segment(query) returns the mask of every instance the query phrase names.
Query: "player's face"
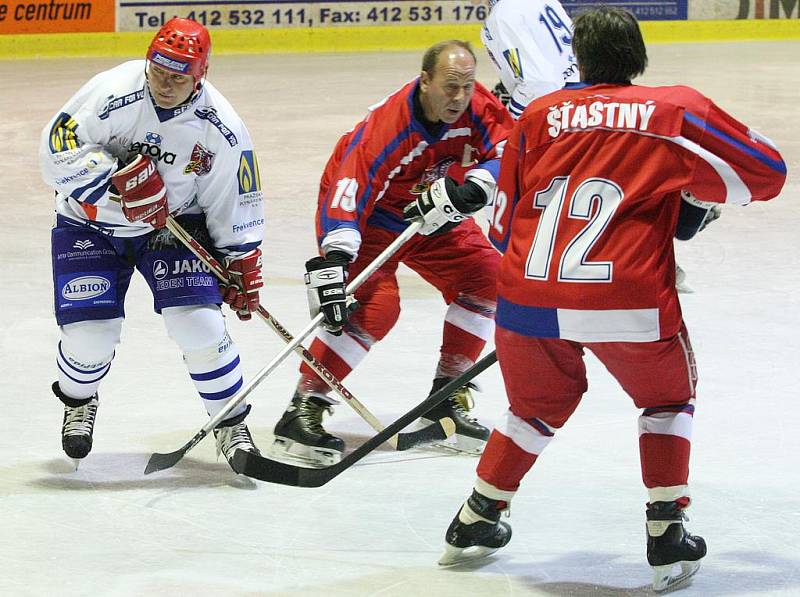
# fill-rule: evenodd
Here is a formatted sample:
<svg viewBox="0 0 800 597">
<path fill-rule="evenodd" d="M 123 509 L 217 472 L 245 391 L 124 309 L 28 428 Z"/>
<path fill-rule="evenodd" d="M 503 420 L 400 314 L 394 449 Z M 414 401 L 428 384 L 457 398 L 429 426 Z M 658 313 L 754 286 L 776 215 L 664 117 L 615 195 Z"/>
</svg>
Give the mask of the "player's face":
<svg viewBox="0 0 800 597">
<path fill-rule="evenodd" d="M 432 76 L 423 70 L 421 75 L 420 90 L 420 99 L 426 118 L 432 122 L 443 122 L 451 125 L 462 115 L 469 105 L 474 90 L 476 65 L 472 55 L 468 51 L 458 47 L 452 47 L 445 50 L 440 54 Z"/>
<path fill-rule="evenodd" d="M 176 107 L 184 103 L 189 98 L 193 91 L 195 85 L 194 76 L 178 74 L 164 69 L 154 64 L 149 63 L 147 71 L 147 78 L 150 91 L 154 99 L 159 107 L 167 109 Z"/>
</svg>

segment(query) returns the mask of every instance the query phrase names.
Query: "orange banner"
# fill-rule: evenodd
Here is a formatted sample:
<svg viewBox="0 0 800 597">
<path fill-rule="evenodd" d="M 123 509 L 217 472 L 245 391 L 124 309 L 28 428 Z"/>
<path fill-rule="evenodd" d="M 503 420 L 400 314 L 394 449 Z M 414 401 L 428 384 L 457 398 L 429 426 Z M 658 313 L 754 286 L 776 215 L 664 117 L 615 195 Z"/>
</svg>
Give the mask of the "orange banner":
<svg viewBox="0 0 800 597">
<path fill-rule="evenodd" d="M 8 2 L 0 2 L 0 34 L 51 33 L 95 32 L 115 32 L 115 0 L 12 0 Z"/>
</svg>

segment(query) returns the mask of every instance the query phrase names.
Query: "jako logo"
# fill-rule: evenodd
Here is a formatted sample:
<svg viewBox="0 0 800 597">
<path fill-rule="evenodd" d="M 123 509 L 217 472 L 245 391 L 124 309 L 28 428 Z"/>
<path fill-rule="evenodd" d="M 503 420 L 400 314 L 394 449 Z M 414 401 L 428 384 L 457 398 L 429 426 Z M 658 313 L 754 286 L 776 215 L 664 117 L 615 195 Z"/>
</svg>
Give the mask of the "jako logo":
<svg viewBox="0 0 800 597">
<path fill-rule="evenodd" d="M 161 260 L 156 260 L 153 265 L 153 274 L 156 280 L 162 280 L 167 275 L 168 271 L 168 267 L 165 261 Z"/>
<path fill-rule="evenodd" d="M 94 246 L 92 242 L 93 241 L 86 239 L 88 240 L 78 240 L 74 243 L 73 248 L 81 250 L 84 250 Z"/>
<path fill-rule="evenodd" d="M 75 279 L 67 283 L 63 288 L 61 293 L 63 298 L 69 300 L 86 300 L 97 297 L 102 295 L 110 289 L 111 284 L 109 280 L 103 277 L 97 276 L 84 276 Z"/>
<path fill-rule="evenodd" d="M 148 143 L 136 142 L 130 145 L 129 151 L 133 153 L 139 153 L 143 155 L 147 155 L 154 158 L 158 161 L 162 161 L 168 164 L 174 164 L 176 156 L 176 153 L 167 152 L 163 152 L 160 146 Z"/>
</svg>

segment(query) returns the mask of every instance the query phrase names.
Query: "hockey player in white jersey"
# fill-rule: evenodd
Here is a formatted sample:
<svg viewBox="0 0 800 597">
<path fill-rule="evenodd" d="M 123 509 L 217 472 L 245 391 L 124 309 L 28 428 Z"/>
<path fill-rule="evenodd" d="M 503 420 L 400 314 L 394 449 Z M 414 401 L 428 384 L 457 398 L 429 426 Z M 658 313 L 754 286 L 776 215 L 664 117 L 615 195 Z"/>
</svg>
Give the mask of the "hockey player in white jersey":
<svg viewBox="0 0 800 597">
<path fill-rule="evenodd" d="M 243 384 L 238 351 L 227 332 L 220 306 L 224 300 L 244 320 L 258 307 L 261 281 L 261 245 L 264 224 L 263 200 L 256 157 L 246 128 L 228 101 L 205 79 L 212 44 L 207 30 L 193 20 L 174 18 L 164 25 L 151 41 L 145 60 L 129 61 L 93 77 L 62 107 L 42 132 L 40 160 L 44 181 L 55 189 L 56 223 L 51 233 L 55 312 L 61 335 L 57 352 L 58 380 L 51 388 L 65 406 L 61 446 L 72 459 L 83 459 L 91 450 L 100 381 L 108 373 L 122 329 L 125 295 L 135 268 L 145 277 L 154 298 L 154 309 L 163 316 L 169 336 L 179 345 L 191 378 L 210 416 L 214 416 Z M 176 216 L 181 224 L 225 262 L 234 284 L 220 289 L 214 276 L 164 228 L 168 214 Z M 219 451 L 230 461 L 236 448 L 257 452 L 244 419 L 250 407 L 243 403 L 214 431 Z"/>
<path fill-rule="evenodd" d="M 491 10 L 481 32 L 481 38 L 500 78 L 500 83 L 495 89 L 495 93 L 507 107 L 514 118 L 519 118 L 523 110 L 533 99 L 562 88 L 566 82 L 579 82 L 579 75 L 577 65 L 571 46 L 573 24 L 558 0 L 489 0 Z"/>
</svg>

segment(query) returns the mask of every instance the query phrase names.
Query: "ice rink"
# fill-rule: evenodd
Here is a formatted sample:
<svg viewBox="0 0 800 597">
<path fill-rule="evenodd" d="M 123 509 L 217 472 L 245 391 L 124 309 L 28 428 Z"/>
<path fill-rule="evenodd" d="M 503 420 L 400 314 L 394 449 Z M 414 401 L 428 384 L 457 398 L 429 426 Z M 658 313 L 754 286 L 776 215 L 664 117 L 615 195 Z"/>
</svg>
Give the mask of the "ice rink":
<svg viewBox="0 0 800 597">
<path fill-rule="evenodd" d="M 129 596 L 151 595 L 468 596 L 537 595 L 598 596 L 647 594 L 652 572 L 645 561 L 644 504 L 637 449 L 637 411 L 604 369 L 589 355 L 590 390 L 570 423 L 561 431 L 526 480 L 512 505 L 513 541 L 480 567 L 441 569 L 437 566 L 446 527 L 472 486 L 476 459 L 428 449 L 399 453 L 383 448 L 318 490 L 266 484 L 235 475 L 224 461 L 217 461 L 213 439 L 206 439 L 169 471 L 143 476 L 149 454 L 176 450 L 205 424 L 205 412 L 182 365 L 181 356 L 153 311 L 147 285 L 136 275 L 127 299 L 127 319 L 113 368 L 102 384 L 93 450 L 75 473 L 60 447 L 61 404 L 51 393 L 58 331 L 53 318 L 49 234 L 53 218 L 52 192 L 40 179 L 36 150 L 41 129 L 69 96 L 93 74 L 120 62 L 116 59 L 0 61 L 2 132 L 0 203 L 2 230 L 0 317 L 2 413 L 0 440 L 0 595 Z M 724 207 L 722 218 L 676 251 L 695 292 L 681 297 L 698 362 L 700 378 L 692 456 L 690 529 L 706 537 L 710 551 L 693 583 L 681 596 L 800 595 L 800 356 L 800 182 L 800 130 L 797 107 L 800 84 L 800 42 L 651 45 L 649 69 L 640 84 L 690 84 L 779 145 L 790 172 L 783 194 L 772 203 Z M 215 56 L 208 78 L 227 96 L 248 125 L 257 150 L 266 197 L 265 306 L 289 331 L 298 332 L 309 321 L 302 279 L 304 261 L 315 254 L 313 223 L 318 178 L 337 137 L 364 116 L 367 108 L 417 74 L 422 52 L 379 54 Z M 425 397 L 435 368 L 445 304 L 431 288 L 406 269 L 401 276 L 403 310 L 398 326 L 347 381 L 348 388 L 386 425 Z M 250 428 L 263 450 L 294 388 L 299 359 L 293 355 L 251 394 Z M 281 339 L 257 318 L 246 324 L 227 317 L 248 375 L 255 373 L 283 348 Z M 483 375 L 475 413 L 488 426 L 507 408 L 497 366 Z M 325 424 L 355 447 L 373 431 L 345 404 Z M 479 79 L 491 88 L 496 80 L 485 54 L 479 49 Z"/>
</svg>

